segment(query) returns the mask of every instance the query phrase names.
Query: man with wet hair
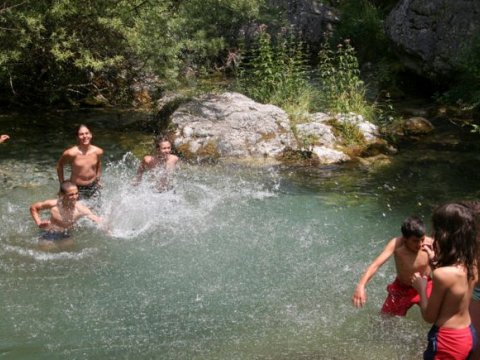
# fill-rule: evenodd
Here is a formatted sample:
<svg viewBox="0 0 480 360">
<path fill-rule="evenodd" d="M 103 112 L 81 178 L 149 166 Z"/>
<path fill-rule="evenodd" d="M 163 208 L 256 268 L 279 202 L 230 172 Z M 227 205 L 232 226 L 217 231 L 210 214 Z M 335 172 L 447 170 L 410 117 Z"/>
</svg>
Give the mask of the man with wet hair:
<svg viewBox="0 0 480 360">
<path fill-rule="evenodd" d="M 380 267 L 393 255 L 395 261 L 397 276 L 394 282 L 387 286 L 388 295 L 381 310 L 382 314 L 397 316 L 405 316 L 409 308 L 420 301 L 420 297 L 418 293 L 411 285 L 411 278 L 413 274 L 417 272 L 427 276 L 430 274 L 430 262 L 434 255 L 432 250 L 433 244 L 433 239 L 425 235 L 425 226 L 422 220 L 417 217 L 413 216 L 406 219 L 402 224 L 401 228 L 402 236 L 391 239 L 380 254 L 369 266 L 359 281 L 352 297 L 352 302 L 354 306 L 358 308 L 363 307 L 366 302 L 367 297 L 365 287 Z M 427 293 L 430 294 L 432 287 L 431 279 L 427 285 Z"/>
<path fill-rule="evenodd" d="M 102 224 L 102 219 L 96 215 L 87 207 L 78 201 L 79 194 L 77 186 L 70 181 L 66 181 L 61 184 L 58 198 L 41 201 L 35 203 L 30 206 L 30 213 L 35 223 L 43 232 L 40 238 L 40 244 L 48 247 L 58 245 L 71 245 L 73 242 L 70 237 L 70 231 L 80 217 L 86 217 L 98 224 Z M 48 209 L 51 216 L 47 219 L 42 219 L 39 213 Z"/>
</svg>

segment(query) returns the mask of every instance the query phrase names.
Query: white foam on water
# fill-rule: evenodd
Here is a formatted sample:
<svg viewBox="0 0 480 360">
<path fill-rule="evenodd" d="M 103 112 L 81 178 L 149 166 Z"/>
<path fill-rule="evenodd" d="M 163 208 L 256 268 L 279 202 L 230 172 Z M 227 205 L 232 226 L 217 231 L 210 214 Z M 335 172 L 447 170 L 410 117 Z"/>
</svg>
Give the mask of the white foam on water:
<svg viewBox="0 0 480 360">
<path fill-rule="evenodd" d="M 14 253 L 18 255 L 28 257 L 40 261 L 65 260 L 81 260 L 93 256 L 99 251 L 94 248 L 85 248 L 78 252 L 63 251 L 61 252 L 46 252 L 41 250 L 31 249 L 27 249 L 19 246 L 5 245 L 4 248 L 4 251 Z"/>
</svg>

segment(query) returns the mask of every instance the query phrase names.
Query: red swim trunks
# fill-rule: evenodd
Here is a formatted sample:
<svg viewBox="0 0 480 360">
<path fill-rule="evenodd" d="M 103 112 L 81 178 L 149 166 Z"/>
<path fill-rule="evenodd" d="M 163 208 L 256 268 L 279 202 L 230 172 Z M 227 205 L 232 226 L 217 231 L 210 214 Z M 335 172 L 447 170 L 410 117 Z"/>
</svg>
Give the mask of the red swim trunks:
<svg viewBox="0 0 480 360">
<path fill-rule="evenodd" d="M 474 328 L 471 324 L 468 328 L 458 329 L 444 328 L 433 325 L 428 334 L 428 345 L 426 350 L 424 353 L 424 360 L 461 360 L 468 359 L 471 353 L 475 349 L 477 342 L 477 336 Z"/>
<path fill-rule="evenodd" d="M 405 316 L 407 312 L 414 304 L 418 304 L 420 301 L 420 297 L 417 291 L 411 286 L 406 285 L 400 282 L 400 281 L 397 277 L 394 282 L 387 286 L 388 295 L 381 309 L 381 313 L 389 315 L 398 316 Z M 432 287 L 432 283 L 431 279 L 428 279 L 427 286 L 427 296 L 429 297 L 431 293 Z"/>
</svg>

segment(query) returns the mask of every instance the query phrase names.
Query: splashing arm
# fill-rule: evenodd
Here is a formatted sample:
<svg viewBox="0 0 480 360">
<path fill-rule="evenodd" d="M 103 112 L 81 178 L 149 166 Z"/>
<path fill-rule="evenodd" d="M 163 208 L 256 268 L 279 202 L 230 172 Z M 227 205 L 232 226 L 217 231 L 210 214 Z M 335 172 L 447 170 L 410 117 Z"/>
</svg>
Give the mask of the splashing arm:
<svg viewBox="0 0 480 360">
<path fill-rule="evenodd" d="M 390 240 L 386 246 L 376 259 L 370 264 L 360 279 L 353 294 L 352 298 L 352 302 L 354 306 L 358 308 L 362 307 L 366 303 L 367 297 L 365 288 L 368 283 L 378 270 L 393 254 L 399 243 L 399 238 L 395 238 Z"/>
<path fill-rule="evenodd" d="M 138 168 L 135 176 L 132 182 L 132 185 L 136 186 L 137 185 L 141 182 L 143 175 L 144 172 L 152 166 L 153 161 L 153 157 L 149 156 L 145 156 L 142 161 Z"/>
<path fill-rule="evenodd" d="M 110 236 L 111 232 L 109 228 L 105 222 L 103 218 L 93 213 L 89 208 L 82 204 L 77 204 L 77 209 L 79 210 L 80 216 L 84 216 L 98 225 L 103 230 L 108 234 L 109 234 Z"/>
<path fill-rule="evenodd" d="M 38 202 L 35 203 L 30 206 L 30 213 L 36 225 L 41 228 L 46 228 L 50 226 L 51 222 L 50 220 L 42 220 L 41 216 L 40 215 L 40 211 L 48 209 L 50 209 L 56 205 L 58 200 L 54 199 L 53 200 L 49 200 Z"/>
</svg>

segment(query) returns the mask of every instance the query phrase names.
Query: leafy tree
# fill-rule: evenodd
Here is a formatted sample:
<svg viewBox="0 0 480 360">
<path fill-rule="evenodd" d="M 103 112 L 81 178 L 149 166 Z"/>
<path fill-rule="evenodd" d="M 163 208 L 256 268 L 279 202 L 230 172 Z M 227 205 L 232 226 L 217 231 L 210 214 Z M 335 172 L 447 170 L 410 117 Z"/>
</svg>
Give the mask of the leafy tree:
<svg viewBox="0 0 480 360">
<path fill-rule="evenodd" d="M 0 14 L 0 85 L 4 90 L 8 87 L 11 94 L 17 95 L 25 101 L 54 102 L 66 97 L 84 96 L 97 86 L 99 92 L 105 85 L 110 70 L 125 65 L 128 48 L 122 29 L 124 25 L 118 11 L 119 2 L 112 0 L 97 1 L 93 0 L 78 1 L 70 0 L 26 0 L 24 1 L 4 1 Z"/>
<path fill-rule="evenodd" d="M 142 72 L 152 72 L 158 75 L 164 84 L 174 83 L 180 76 L 192 72 L 196 75 L 214 67 L 235 43 L 240 27 L 256 18 L 264 4 L 263 0 L 108 0 L 4 0 L 0 10 L 0 88 L 3 94 L 8 94 L 26 102 L 57 102 L 62 100 L 83 98 L 89 94 L 103 94 L 111 99 L 118 95 L 118 88 L 128 89 L 128 85 Z"/>
</svg>

